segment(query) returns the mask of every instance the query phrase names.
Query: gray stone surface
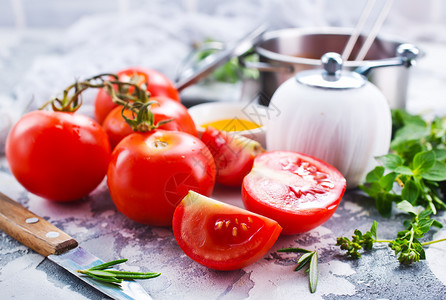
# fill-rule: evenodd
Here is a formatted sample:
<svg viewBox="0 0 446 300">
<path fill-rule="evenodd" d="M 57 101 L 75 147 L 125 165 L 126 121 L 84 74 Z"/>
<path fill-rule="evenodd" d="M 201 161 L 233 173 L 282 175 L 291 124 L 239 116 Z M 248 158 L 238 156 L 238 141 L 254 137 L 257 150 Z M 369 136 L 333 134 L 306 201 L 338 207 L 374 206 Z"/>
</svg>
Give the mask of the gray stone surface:
<svg viewBox="0 0 446 300">
<path fill-rule="evenodd" d="M 170 228 L 157 228 L 134 223 L 115 210 L 104 181 L 90 196 L 73 203 L 61 204 L 46 201 L 25 191 L 9 173 L 5 156 L 0 156 L 0 190 L 71 235 L 86 249 L 104 260 L 129 258 L 126 269 L 138 271 L 157 271 L 163 274 L 158 278 L 140 282 L 155 299 L 376 299 L 441 299 L 446 297 L 446 244 L 431 245 L 426 251 L 427 259 L 411 266 L 401 266 L 388 246 L 382 245 L 359 260 L 347 259 L 335 244 L 337 236 L 350 236 L 355 228 L 367 231 L 375 219 L 379 221 L 378 234 L 380 238 L 393 238 L 406 216 L 396 211 L 389 220 L 379 216 L 371 200 L 356 190 L 347 192 L 334 216 L 321 227 L 301 235 L 282 236 L 264 258 L 240 271 L 220 272 L 207 269 L 188 258 L 177 245 Z M 83 20 L 66 31 L 61 29 L 41 30 L 0 30 L 0 112 L 15 108 L 22 111 L 33 95 L 37 103 L 43 102 L 75 78 L 142 62 L 147 66 L 153 66 L 173 75 L 172 69 L 188 51 L 186 44 L 194 38 L 201 38 L 220 25 L 209 22 L 209 28 L 203 29 L 190 18 L 182 23 L 176 19 L 175 25 L 187 24 L 194 35 L 190 39 L 155 26 L 155 22 L 144 21 L 139 14 L 125 29 L 137 29 L 142 22 L 144 29 L 163 32 L 158 41 L 170 41 L 175 50 L 159 50 L 143 37 L 145 32 L 132 31 L 125 41 L 137 43 L 135 47 L 122 47 L 105 36 L 97 43 L 78 34 L 87 28 L 101 29 L 114 25 L 101 17 Z M 0 236 L 0 299 L 105 299 L 102 295 L 56 265 L 25 247 L 2 232 Z M 446 115 L 446 84 L 446 65 L 443 59 L 446 52 L 446 45 L 439 43 L 420 43 L 426 55 L 413 71 L 409 93 L 408 108 L 410 112 Z M 302 272 L 293 272 L 298 257 L 292 254 L 279 254 L 274 251 L 284 247 L 300 247 L 318 250 L 320 261 L 318 290 L 314 295 L 309 293 L 307 276 Z M 214 194 L 216 199 L 241 206 L 239 190 L 218 187 Z M 445 229 L 432 231 L 427 238 L 445 238 Z M 228 39 L 238 34 L 215 30 L 220 36 Z M 445 223 L 446 214 L 440 213 L 436 218 Z M 90 107 L 86 112 L 91 113 L 91 97 L 85 101 Z M 233 27 L 247 24 L 239 20 Z M 153 57 L 166 54 L 153 63 Z M 140 56 L 151 51 L 152 57 Z M 207 19 L 197 16 L 202 21 Z"/>
</svg>

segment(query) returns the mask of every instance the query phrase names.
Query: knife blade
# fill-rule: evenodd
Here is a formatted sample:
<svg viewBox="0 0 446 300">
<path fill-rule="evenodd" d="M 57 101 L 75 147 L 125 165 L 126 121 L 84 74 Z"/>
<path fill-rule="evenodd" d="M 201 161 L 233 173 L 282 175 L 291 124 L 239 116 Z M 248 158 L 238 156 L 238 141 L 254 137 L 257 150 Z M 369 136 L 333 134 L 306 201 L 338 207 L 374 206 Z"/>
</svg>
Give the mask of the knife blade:
<svg viewBox="0 0 446 300">
<path fill-rule="evenodd" d="M 0 229 L 21 243 L 54 262 L 85 282 L 113 299 L 152 299 L 139 283 L 132 281 L 123 281 L 120 286 L 116 285 L 99 282 L 89 277 L 80 275 L 77 270 L 87 269 L 104 262 L 78 245 L 77 241 L 67 234 L 44 219 L 36 215 L 17 202 L 0 192 Z"/>
</svg>

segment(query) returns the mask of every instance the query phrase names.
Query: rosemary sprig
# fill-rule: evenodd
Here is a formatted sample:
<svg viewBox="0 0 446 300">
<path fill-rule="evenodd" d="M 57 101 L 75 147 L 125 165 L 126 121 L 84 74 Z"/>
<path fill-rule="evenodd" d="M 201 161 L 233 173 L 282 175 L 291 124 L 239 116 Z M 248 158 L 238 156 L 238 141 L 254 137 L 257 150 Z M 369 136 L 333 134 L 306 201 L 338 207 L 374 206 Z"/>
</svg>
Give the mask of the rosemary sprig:
<svg viewBox="0 0 446 300">
<path fill-rule="evenodd" d="M 311 293 L 314 293 L 316 290 L 318 279 L 318 255 L 316 250 L 312 251 L 300 248 L 285 248 L 277 250 L 277 252 L 294 253 L 302 253 L 297 263 L 297 266 L 294 271 L 298 271 L 302 269 L 306 266 L 308 266 L 305 272 L 309 274 L 309 284 Z"/>
<path fill-rule="evenodd" d="M 144 279 L 148 279 L 157 277 L 161 275 L 161 273 L 145 272 L 135 272 L 121 271 L 110 269 L 109 268 L 115 265 L 120 264 L 127 261 L 127 259 L 118 259 L 120 260 L 115 260 L 98 265 L 92 267 L 88 269 L 81 270 L 76 271 L 84 275 L 92 278 L 98 281 L 115 284 L 120 284 L 124 280 Z"/>
</svg>

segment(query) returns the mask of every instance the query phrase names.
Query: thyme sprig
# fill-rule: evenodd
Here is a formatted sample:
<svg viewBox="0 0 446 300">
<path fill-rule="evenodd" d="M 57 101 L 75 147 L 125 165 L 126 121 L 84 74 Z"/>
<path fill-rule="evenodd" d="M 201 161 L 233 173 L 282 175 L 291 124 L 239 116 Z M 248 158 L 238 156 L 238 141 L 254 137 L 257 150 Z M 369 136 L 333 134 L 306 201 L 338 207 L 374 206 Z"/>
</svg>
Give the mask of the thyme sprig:
<svg viewBox="0 0 446 300">
<path fill-rule="evenodd" d="M 361 258 L 360 249 L 372 250 L 374 243 L 387 243 L 389 247 L 393 250 L 400 263 L 408 265 L 414 262 L 425 259 L 425 252 L 423 247 L 434 243 L 446 241 L 446 239 L 442 239 L 425 242 L 419 242 L 432 227 L 443 228 L 442 224 L 435 220 L 430 218 L 432 211 L 428 209 L 422 210 L 413 206 L 409 202 L 405 200 L 397 204 L 397 207 L 411 216 L 411 219 L 404 222 L 406 229 L 399 232 L 394 240 L 377 240 L 377 221 L 373 222 L 371 229 L 364 234 L 358 229 L 355 230 L 351 240 L 345 237 L 341 237 L 337 238 L 337 244 L 342 250 L 346 250 L 348 255 L 354 258 Z"/>
<path fill-rule="evenodd" d="M 120 285 L 123 280 L 148 279 L 158 277 L 162 273 L 144 272 L 133 272 L 114 270 L 109 268 L 115 265 L 123 263 L 127 261 L 127 259 L 118 259 L 120 260 L 115 260 L 98 265 L 92 267 L 84 270 L 78 270 L 77 272 L 94 279 L 98 281 Z"/>
</svg>

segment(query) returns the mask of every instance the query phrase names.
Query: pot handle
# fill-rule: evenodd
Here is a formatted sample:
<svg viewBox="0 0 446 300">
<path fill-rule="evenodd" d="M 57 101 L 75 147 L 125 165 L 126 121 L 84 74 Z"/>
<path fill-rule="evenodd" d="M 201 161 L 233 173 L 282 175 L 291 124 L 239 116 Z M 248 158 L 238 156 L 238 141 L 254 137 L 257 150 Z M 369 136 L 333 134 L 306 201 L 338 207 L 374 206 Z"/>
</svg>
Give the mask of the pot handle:
<svg viewBox="0 0 446 300">
<path fill-rule="evenodd" d="M 416 63 L 416 59 L 421 56 L 420 50 L 412 44 L 401 44 L 397 49 L 397 57 L 395 58 L 388 59 L 377 61 L 370 61 L 359 67 L 354 70 L 356 72 L 362 75 L 367 76 L 371 70 L 377 68 L 393 66 L 405 66 L 407 69 Z"/>
<path fill-rule="evenodd" d="M 190 77 L 199 67 L 200 63 L 197 58 L 197 54 L 207 51 L 214 52 L 220 52 L 225 49 L 225 45 L 221 42 L 214 41 L 210 41 L 204 43 L 200 45 L 195 49 L 189 52 L 189 54 L 185 57 L 177 68 L 174 80 L 176 82 L 180 82 L 181 80 L 189 75 Z M 181 90 L 184 87 L 180 86 L 177 86 L 177 89 Z"/>
<path fill-rule="evenodd" d="M 294 69 L 292 65 L 271 64 L 263 62 L 257 62 L 247 61 L 245 58 L 255 53 L 254 49 L 249 51 L 243 54 L 238 57 L 238 61 L 240 65 L 246 68 L 257 69 L 258 71 L 265 72 L 282 72 L 295 73 Z"/>
</svg>

